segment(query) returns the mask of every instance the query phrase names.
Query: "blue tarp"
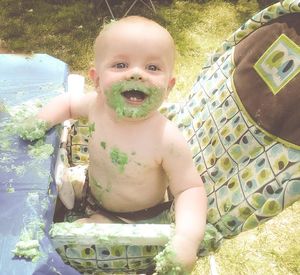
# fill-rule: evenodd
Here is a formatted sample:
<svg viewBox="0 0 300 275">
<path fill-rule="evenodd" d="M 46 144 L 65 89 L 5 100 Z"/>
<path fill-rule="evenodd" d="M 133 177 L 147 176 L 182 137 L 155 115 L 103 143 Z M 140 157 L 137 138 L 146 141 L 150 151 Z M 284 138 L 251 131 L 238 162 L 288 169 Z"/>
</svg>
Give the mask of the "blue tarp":
<svg viewBox="0 0 300 275">
<path fill-rule="evenodd" d="M 9 136 L 11 147 L 8 151 L 0 148 L 0 274 L 20 275 L 39 274 L 55 274 L 74 275 L 79 273 L 69 266 L 64 264 L 60 257 L 53 248 L 48 233 L 52 222 L 57 194 L 53 177 L 56 158 L 54 154 L 46 160 L 32 161 L 27 152 L 30 142 L 24 141 L 17 136 Z M 66 82 L 68 71 L 67 65 L 61 61 L 45 54 L 38 54 L 30 56 L 20 55 L 0 54 L 0 103 L 12 107 L 37 98 L 43 100 L 48 99 L 66 90 Z M 44 232 L 39 240 L 42 256 L 37 262 L 15 257 L 12 251 L 20 239 L 21 234 L 29 228 L 35 229 L 31 222 L 40 221 L 45 225 Z M 51 130 L 46 137 L 46 143 L 52 144 L 57 152 L 59 142 L 59 137 L 56 130 Z M 0 112 L 0 134 L 9 116 L 6 112 Z M 41 229 L 37 225 L 35 230 Z M 1 144 L 6 141 L 0 140 Z"/>
</svg>

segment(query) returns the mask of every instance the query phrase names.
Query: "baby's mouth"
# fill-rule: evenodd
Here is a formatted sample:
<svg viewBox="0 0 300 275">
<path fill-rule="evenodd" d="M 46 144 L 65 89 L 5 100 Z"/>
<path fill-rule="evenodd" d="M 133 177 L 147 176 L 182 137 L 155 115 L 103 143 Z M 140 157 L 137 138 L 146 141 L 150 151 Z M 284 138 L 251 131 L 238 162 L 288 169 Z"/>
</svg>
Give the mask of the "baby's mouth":
<svg viewBox="0 0 300 275">
<path fill-rule="evenodd" d="M 127 102 L 133 105 L 138 105 L 144 102 L 144 100 L 149 96 L 142 91 L 133 89 L 132 90 L 128 90 L 121 93 L 124 98 L 125 98 Z"/>
</svg>

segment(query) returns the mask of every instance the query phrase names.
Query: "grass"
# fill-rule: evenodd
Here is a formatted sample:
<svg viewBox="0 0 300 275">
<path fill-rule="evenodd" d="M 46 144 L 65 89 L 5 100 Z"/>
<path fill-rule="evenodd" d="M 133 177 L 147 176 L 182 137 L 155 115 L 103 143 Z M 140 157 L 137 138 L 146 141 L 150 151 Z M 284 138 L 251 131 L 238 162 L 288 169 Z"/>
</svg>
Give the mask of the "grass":
<svg viewBox="0 0 300 275">
<path fill-rule="evenodd" d="M 87 72 L 93 61 L 92 44 L 104 21 L 110 19 L 110 15 L 104 3 L 99 7 L 100 0 L 70 0 L 66 1 L 52 0 L 14 0 L 0 0 L 0 46 L 15 52 L 28 53 L 46 53 L 54 56 L 69 64 L 71 72 L 76 72 L 86 76 Z M 220 45 L 223 40 L 253 14 L 262 8 L 256 0 L 224 1 L 219 0 L 205 1 L 185 1 L 173 0 L 172 4 L 160 4 L 156 1 L 157 14 L 139 4 L 135 6 L 131 13 L 147 16 L 159 22 L 168 29 L 174 38 L 177 46 L 177 63 L 175 71 L 177 83 L 171 95 L 171 100 L 176 101 L 182 100 L 187 94 L 205 62 L 207 55 Z M 225 241 L 218 252 L 214 254 L 219 274 L 300 274 L 300 218 L 300 201 L 289 208 L 278 216 L 259 228 L 241 234 L 234 239 Z M 194 274 L 210 274 L 209 257 L 199 259 Z M 117 17 L 123 15 L 127 8 L 126 1 L 114 1 L 113 9 Z"/>
<path fill-rule="evenodd" d="M 284 275 L 300 274 L 300 221 L 299 217 L 300 213 L 300 202 L 297 202 L 289 208 L 288 208 L 277 216 L 263 225 L 255 229 L 240 234 L 233 239 L 224 241 L 219 251 L 213 254 L 216 261 L 219 274 L 242 275 L 251 274 L 264 275 L 269 274 L 276 275 L 286 274 Z M 205 257 L 198 260 L 194 275 L 210 274 L 209 258 Z"/>
<path fill-rule="evenodd" d="M 175 72 L 177 79 L 177 84 L 171 95 L 171 100 L 177 101 L 186 96 L 210 53 L 214 51 L 220 44 L 223 41 L 246 20 L 258 10 L 258 5 L 256 1 L 250 0 L 244 0 L 238 1 L 235 5 L 230 2 L 214 0 L 202 4 L 192 3 L 185 1 L 176 1 L 171 7 L 167 6 L 161 9 L 159 13 L 165 22 L 160 21 L 170 32 L 174 38 L 177 48 L 177 64 Z"/>
<path fill-rule="evenodd" d="M 6 47 L 16 52 L 29 53 L 46 53 L 54 56 L 66 62 L 70 66 L 70 70 L 87 76 L 87 72 L 93 61 L 92 45 L 96 36 L 105 20 L 110 20 L 110 14 L 104 2 L 101 6 L 95 4 L 99 0 L 70 0 L 66 1 L 44 0 L 36 1 L 30 0 L 22 1 L 0 0 L 0 38 Z M 149 17 L 159 22 L 168 29 L 173 36 L 177 46 L 177 63 L 175 71 L 177 79 L 177 84 L 171 95 L 171 101 L 178 101 L 187 95 L 207 56 L 216 47 L 233 31 L 258 10 L 259 6 L 255 0 L 240 0 L 236 4 L 219 0 L 215 0 L 200 4 L 174 0 L 173 4 L 157 5 L 158 14 L 154 13 L 140 4 L 135 6 L 130 14 L 138 14 Z M 117 16 L 123 15 L 128 7 L 128 1 L 116 1 L 113 10 Z M 59 1 L 66 4 L 54 4 Z"/>
</svg>

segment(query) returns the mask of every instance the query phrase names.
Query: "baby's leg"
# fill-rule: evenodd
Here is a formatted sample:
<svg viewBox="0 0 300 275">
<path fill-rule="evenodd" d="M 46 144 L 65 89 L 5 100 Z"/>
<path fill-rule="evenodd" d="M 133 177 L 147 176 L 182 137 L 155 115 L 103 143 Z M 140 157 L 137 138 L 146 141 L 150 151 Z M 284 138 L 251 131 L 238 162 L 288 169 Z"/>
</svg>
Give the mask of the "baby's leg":
<svg viewBox="0 0 300 275">
<path fill-rule="evenodd" d="M 58 195 L 62 203 L 66 208 L 70 210 L 74 208 L 75 198 L 74 190 L 69 180 L 66 172 L 64 172 L 63 176 L 62 176 L 60 184 L 58 186 Z"/>
<path fill-rule="evenodd" d="M 72 167 L 68 168 L 66 172 L 67 174 L 67 180 L 71 183 L 74 190 L 75 198 L 75 199 L 80 201 L 83 199 L 84 193 L 84 186 L 86 181 L 87 173 L 87 166 L 85 165 L 79 165 Z"/>
<path fill-rule="evenodd" d="M 84 193 L 84 189 L 86 177 L 87 166 L 79 165 L 77 166 L 64 169 L 64 173 L 62 179 L 62 184 L 60 188 L 59 189 L 59 196 L 64 205 L 70 210 L 74 208 L 75 202 L 76 201 L 81 202 L 83 199 Z"/>
<path fill-rule="evenodd" d="M 74 222 L 81 223 L 114 223 L 114 220 L 111 219 L 103 215 L 99 214 L 94 214 L 90 216 L 91 217 L 79 219 Z"/>
</svg>

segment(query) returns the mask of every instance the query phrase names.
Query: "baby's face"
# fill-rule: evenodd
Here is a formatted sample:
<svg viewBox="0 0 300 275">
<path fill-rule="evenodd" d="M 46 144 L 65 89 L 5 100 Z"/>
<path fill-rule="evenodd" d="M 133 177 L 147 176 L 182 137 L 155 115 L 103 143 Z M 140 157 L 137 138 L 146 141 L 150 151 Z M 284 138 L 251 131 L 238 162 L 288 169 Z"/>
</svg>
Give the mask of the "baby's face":
<svg viewBox="0 0 300 275">
<path fill-rule="evenodd" d="M 145 118 L 154 113 L 168 95 L 171 89 L 175 85 L 175 80 L 172 76 L 174 61 L 174 48 L 173 41 L 167 31 L 158 25 L 146 22 L 133 23 L 131 22 L 117 22 L 109 28 L 97 42 L 96 47 L 96 73 L 98 78 L 97 87 L 98 92 L 105 95 L 107 104 L 116 111 L 118 116 L 137 119 Z"/>
</svg>

